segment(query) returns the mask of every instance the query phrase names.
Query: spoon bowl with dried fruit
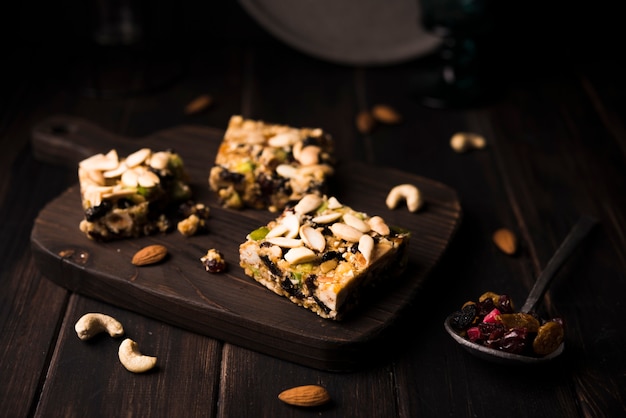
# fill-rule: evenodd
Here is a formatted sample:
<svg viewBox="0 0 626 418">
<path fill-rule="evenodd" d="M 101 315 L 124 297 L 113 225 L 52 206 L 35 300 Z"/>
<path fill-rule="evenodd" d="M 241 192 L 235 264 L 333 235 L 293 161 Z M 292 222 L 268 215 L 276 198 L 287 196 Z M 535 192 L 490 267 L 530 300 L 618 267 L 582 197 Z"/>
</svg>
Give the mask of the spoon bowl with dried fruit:
<svg viewBox="0 0 626 418">
<path fill-rule="evenodd" d="M 482 359 L 498 363 L 527 365 L 547 362 L 559 356 L 564 350 L 563 335 L 564 337 L 563 322 L 558 318 L 544 321 L 534 313 L 555 275 L 578 245 L 587 235 L 597 222 L 594 218 L 583 216 L 572 229 L 537 279 L 520 311 L 515 314 L 510 298 L 506 295 L 500 295 L 490 292 L 483 294 L 477 302 L 467 302 L 463 307 L 446 318 L 443 326 L 453 339 L 472 354 Z"/>
</svg>

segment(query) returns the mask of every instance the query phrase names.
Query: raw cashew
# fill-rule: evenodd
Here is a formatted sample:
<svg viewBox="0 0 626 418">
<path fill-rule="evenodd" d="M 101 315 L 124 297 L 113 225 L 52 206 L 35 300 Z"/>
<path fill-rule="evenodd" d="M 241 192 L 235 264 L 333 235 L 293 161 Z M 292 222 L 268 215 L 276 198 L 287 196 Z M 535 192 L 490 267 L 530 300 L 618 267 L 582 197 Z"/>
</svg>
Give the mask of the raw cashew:
<svg viewBox="0 0 626 418">
<path fill-rule="evenodd" d="M 410 212 L 416 212 L 423 204 L 423 200 L 420 192 L 418 188 L 411 184 L 402 184 L 392 188 L 386 199 L 386 204 L 389 209 L 395 209 L 400 201 L 404 200 L 405 201 Z"/>
<path fill-rule="evenodd" d="M 134 373 L 143 373 L 153 368 L 156 364 L 157 359 L 158 358 L 144 355 L 139 351 L 137 343 L 129 338 L 126 338 L 120 345 L 118 352 L 119 360 L 126 369 Z"/>
<path fill-rule="evenodd" d="M 480 135 L 474 133 L 468 132 L 458 132 L 451 137 L 450 144 L 451 148 L 458 153 L 462 153 L 470 150 L 471 149 L 478 149 L 486 147 L 486 142 L 484 138 Z"/>
<path fill-rule="evenodd" d="M 82 340 L 87 340 L 100 333 L 105 331 L 112 337 L 119 337 L 125 334 L 122 324 L 113 317 L 100 313 L 87 313 L 78 320 L 75 325 L 75 330 L 78 336 Z"/>
</svg>

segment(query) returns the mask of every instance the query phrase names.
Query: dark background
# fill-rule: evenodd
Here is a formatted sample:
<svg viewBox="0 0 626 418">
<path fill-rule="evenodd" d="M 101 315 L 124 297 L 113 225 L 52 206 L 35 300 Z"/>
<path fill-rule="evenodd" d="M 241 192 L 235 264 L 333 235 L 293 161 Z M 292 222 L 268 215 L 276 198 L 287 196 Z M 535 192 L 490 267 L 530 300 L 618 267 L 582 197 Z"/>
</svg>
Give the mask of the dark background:
<svg viewBox="0 0 626 418">
<path fill-rule="evenodd" d="M 504 71 L 517 75 L 545 74 L 549 72 L 567 70 L 572 66 L 587 65 L 596 61 L 615 58 L 623 48 L 624 28 L 619 10 L 619 2 L 601 1 L 537 1 L 497 1 L 495 12 L 498 17 L 491 41 L 491 58 L 497 61 Z M 161 49 L 165 52 L 172 49 L 180 52 L 200 48 L 211 54 L 211 47 L 224 42 L 255 41 L 259 46 L 276 40 L 251 19 L 236 1 L 195 1 L 136 0 L 132 2 L 144 29 L 144 46 Z M 52 61 L 71 58 L 73 54 L 80 54 L 95 46 L 92 35 L 97 24 L 97 12 L 99 4 L 108 3 L 94 0 L 84 1 L 80 0 L 48 1 L 37 0 L 26 2 L 15 2 L 4 7 L 1 19 L 5 56 L 14 56 L 34 47 L 49 54 Z M 7 61 L 9 67 L 19 63 Z"/>
</svg>

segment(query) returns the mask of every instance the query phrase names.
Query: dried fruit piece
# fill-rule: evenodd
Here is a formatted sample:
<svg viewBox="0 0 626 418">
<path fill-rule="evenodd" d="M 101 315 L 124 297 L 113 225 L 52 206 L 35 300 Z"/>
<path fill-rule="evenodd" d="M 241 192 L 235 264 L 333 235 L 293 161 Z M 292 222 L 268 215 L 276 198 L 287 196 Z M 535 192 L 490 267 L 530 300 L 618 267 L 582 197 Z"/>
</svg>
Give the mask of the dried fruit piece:
<svg viewBox="0 0 626 418">
<path fill-rule="evenodd" d="M 133 256 L 132 260 L 132 264 L 139 266 L 143 266 L 157 263 L 164 259 L 168 252 L 167 248 L 162 245 L 154 244 L 141 249 Z"/>
<path fill-rule="evenodd" d="M 278 395 L 278 398 L 285 403 L 296 406 L 311 407 L 323 405 L 330 401 L 330 396 L 328 392 L 324 387 L 317 385 L 304 385 L 285 390 Z"/>
<path fill-rule="evenodd" d="M 555 318 L 541 325 L 541 320 L 533 313 L 513 312 L 513 304 L 511 299 L 508 295 L 491 292 L 484 292 L 477 302 L 470 301 L 465 303 L 460 310 L 451 315 L 450 324 L 460 335 L 472 342 L 494 349 L 511 353 L 541 357 L 551 353 L 558 349 L 564 338 L 563 324 L 561 318 Z M 475 316 L 471 315 L 475 312 Z"/>
<path fill-rule="evenodd" d="M 501 314 L 500 317 L 502 323 L 508 328 L 525 328 L 529 332 L 537 332 L 540 326 L 539 321 L 532 315 L 527 313 L 519 312 L 517 313 Z"/>
<path fill-rule="evenodd" d="M 214 273 L 220 273 L 225 270 L 227 265 L 225 259 L 220 251 L 213 249 L 208 249 L 207 254 L 200 259 L 205 268 L 207 272 Z"/>
<path fill-rule="evenodd" d="M 509 255 L 513 255 L 517 250 L 517 239 L 514 233 L 510 230 L 506 228 L 500 228 L 494 232 L 492 238 L 495 245 L 503 252 Z"/>
<path fill-rule="evenodd" d="M 491 298 L 494 304 L 497 304 L 499 300 L 500 296 L 500 295 L 490 291 L 484 293 L 479 297 L 478 301 L 480 302 L 484 302 L 486 299 Z"/>
<path fill-rule="evenodd" d="M 501 322 L 500 319 L 500 311 L 496 308 L 495 308 L 487 314 L 483 319 L 483 322 L 488 323 L 497 323 Z"/>
<path fill-rule="evenodd" d="M 461 310 L 454 313 L 451 319 L 451 324 L 454 329 L 458 330 L 462 330 L 468 328 L 472 324 L 476 318 L 477 314 L 477 308 L 474 303 L 470 303 L 463 306 Z"/>
<path fill-rule="evenodd" d="M 548 321 L 539 328 L 538 332 L 533 342 L 533 351 L 540 356 L 544 356 L 554 352 L 559 347 L 563 340 L 564 336 L 564 330 L 561 324 L 556 321 Z"/>
</svg>

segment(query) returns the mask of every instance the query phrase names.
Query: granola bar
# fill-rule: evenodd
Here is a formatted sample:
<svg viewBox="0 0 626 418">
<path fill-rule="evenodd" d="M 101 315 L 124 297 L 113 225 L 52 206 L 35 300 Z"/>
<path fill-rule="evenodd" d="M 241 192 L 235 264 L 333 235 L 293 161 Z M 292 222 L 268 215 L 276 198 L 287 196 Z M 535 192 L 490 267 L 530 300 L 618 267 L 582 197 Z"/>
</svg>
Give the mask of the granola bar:
<svg viewBox="0 0 626 418">
<path fill-rule="evenodd" d="M 80 162 L 78 170 L 82 205 L 85 217 L 80 223 L 79 228 L 89 238 L 101 241 L 126 238 L 134 238 L 173 229 L 174 215 L 181 203 L 186 203 L 191 196 L 191 192 L 182 160 L 179 155 L 171 151 L 154 152 L 148 148 L 143 148 L 121 159 L 115 149 L 105 154 L 96 154 Z"/>
<path fill-rule="evenodd" d="M 275 211 L 280 211 L 291 201 L 297 201 L 308 193 L 325 193 L 328 179 L 333 173 L 333 144 L 331 136 L 319 128 L 299 128 L 247 119 L 235 114 L 230 120 L 209 176 L 209 187 L 217 193 L 223 206 L 238 209 L 245 207 Z"/>
<path fill-rule="evenodd" d="M 274 220 L 247 235 L 245 242 L 240 245 L 240 264 L 246 274 L 277 294 L 285 297 L 294 303 L 310 310 L 325 318 L 338 320 L 358 305 L 366 289 L 374 286 L 382 280 L 398 276 L 406 268 L 408 256 L 406 250 L 409 244 L 410 232 L 394 228 L 390 228 L 380 216 L 369 216 L 340 203 L 336 198 L 310 194 L 305 196 L 294 206 L 288 207 Z"/>
</svg>

